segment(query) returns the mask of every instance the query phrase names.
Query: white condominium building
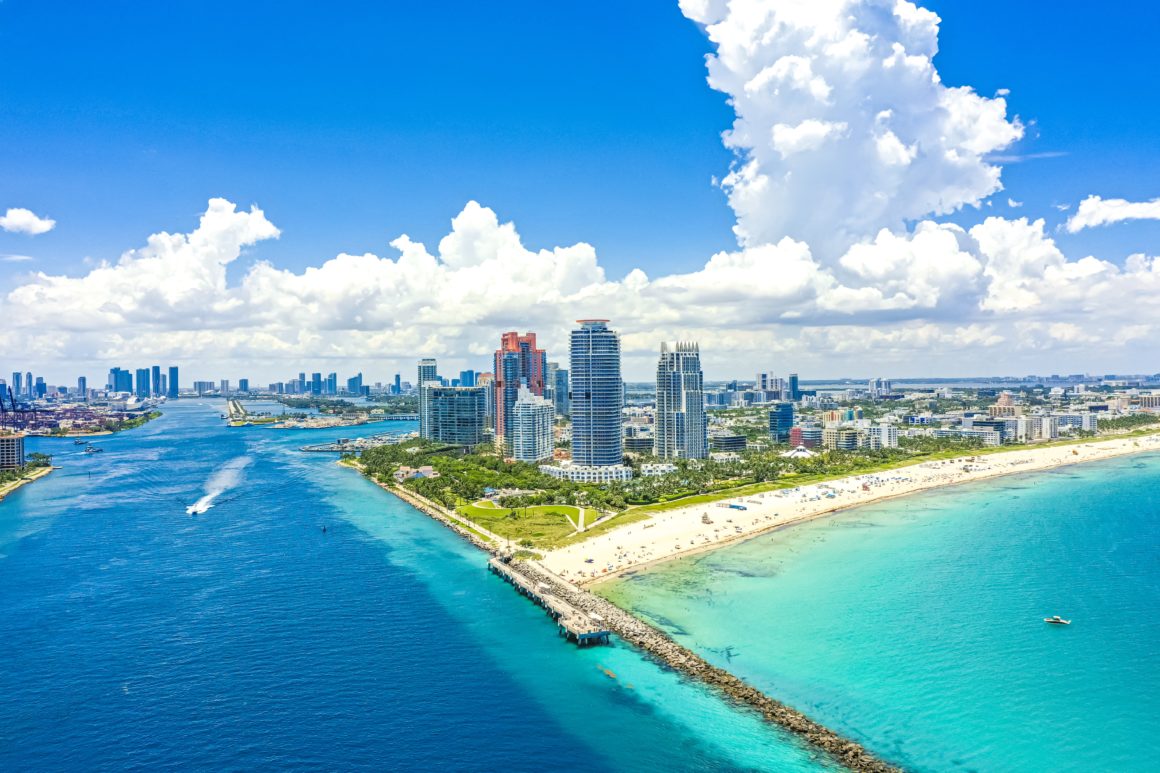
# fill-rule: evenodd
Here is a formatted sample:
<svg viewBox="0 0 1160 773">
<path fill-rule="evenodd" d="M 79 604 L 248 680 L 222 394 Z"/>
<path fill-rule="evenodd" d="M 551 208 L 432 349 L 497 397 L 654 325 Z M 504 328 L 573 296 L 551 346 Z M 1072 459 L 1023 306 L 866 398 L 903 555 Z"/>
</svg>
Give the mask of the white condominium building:
<svg viewBox="0 0 1160 773">
<path fill-rule="evenodd" d="M 513 458 L 518 461 L 533 463 L 548 459 L 552 456 L 554 444 L 553 439 L 553 428 L 555 416 L 555 406 L 551 400 L 535 395 L 526 386 L 521 386 L 516 400 L 513 405 L 511 449 Z"/>
</svg>

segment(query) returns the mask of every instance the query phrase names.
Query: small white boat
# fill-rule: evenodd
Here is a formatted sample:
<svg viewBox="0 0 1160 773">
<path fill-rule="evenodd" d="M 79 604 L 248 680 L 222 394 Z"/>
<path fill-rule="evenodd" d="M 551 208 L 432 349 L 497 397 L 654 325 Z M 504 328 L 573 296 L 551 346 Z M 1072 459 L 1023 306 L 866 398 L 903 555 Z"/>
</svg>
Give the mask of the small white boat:
<svg viewBox="0 0 1160 773">
<path fill-rule="evenodd" d="M 1058 625 L 1070 625 L 1072 621 L 1063 619 L 1060 616 L 1056 615 L 1055 616 L 1044 618 L 1044 622 L 1049 624 Z"/>
</svg>

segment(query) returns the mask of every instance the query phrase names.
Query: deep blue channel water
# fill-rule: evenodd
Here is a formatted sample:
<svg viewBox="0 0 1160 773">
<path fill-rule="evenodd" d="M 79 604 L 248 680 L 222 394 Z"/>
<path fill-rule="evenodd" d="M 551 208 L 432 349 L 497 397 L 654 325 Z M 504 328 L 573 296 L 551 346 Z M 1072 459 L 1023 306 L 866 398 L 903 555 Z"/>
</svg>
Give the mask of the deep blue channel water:
<svg viewBox="0 0 1160 773">
<path fill-rule="evenodd" d="M 561 641 L 545 614 L 486 573 L 484 557 L 440 526 L 322 454 L 301 454 L 300 445 L 411 427 L 383 424 L 334 432 L 222 427 L 222 401 L 180 401 L 144 428 L 94 440 L 105 452 L 87 455 L 69 440 L 32 439 L 28 449 L 51 453 L 60 470 L 0 501 L 0 770 L 489 770 L 604 769 L 634 771 L 725 770 L 815 770 L 826 766 L 792 739 L 620 643 L 581 651 Z M 194 518 L 185 508 L 209 495 L 214 506 Z"/>
</svg>

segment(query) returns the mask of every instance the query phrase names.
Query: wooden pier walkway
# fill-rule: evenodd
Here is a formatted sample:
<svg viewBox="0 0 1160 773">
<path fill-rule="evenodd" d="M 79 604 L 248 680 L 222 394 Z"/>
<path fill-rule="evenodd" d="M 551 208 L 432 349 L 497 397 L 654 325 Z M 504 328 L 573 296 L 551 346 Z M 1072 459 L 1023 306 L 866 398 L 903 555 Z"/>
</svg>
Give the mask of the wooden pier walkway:
<svg viewBox="0 0 1160 773">
<path fill-rule="evenodd" d="M 556 621 L 559 635 L 582 646 L 609 642 L 610 631 L 604 627 L 603 621 L 574 607 L 563 599 L 553 594 L 550 586 L 542 582 L 538 583 L 498 557 L 492 557 L 488 563 L 489 571 L 505 580 L 519 592 L 543 608 Z"/>
</svg>

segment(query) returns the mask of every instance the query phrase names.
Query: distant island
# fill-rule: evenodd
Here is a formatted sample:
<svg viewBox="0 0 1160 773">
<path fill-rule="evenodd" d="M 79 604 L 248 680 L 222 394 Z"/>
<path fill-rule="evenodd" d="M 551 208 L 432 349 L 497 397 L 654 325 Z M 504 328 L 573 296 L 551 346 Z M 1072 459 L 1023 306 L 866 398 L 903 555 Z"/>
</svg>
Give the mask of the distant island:
<svg viewBox="0 0 1160 773">
<path fill-rule="evenodd" d="M 274 401 L 300 413 L 277 413 L 262 411 L 249 411 L 238 398 L 227 399 L 227 419 L 230 427 L 267 426 L 283 429 L 329 429 L 352 426 L 357 426 L 383 421 L 418 420 L 415 413 L 416 399 L 409 397 L 393 398 L 374 405 L 358 404 L 346 399 L 321 397 L 287 397 L 277 397 Z"/>
</svg>

